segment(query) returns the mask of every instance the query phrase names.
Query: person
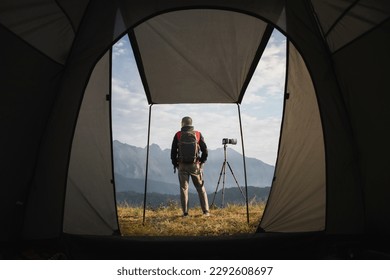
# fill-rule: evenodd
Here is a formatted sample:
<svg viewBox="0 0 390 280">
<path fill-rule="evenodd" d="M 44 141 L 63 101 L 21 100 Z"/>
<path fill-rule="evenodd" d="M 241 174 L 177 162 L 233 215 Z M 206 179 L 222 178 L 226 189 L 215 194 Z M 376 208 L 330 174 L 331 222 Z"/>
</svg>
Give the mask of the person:
<svg viewBox="0 0 390 280">
<path fill-rule="evenodd" d="M 208 155 L 207 145 L 206 144 L 203 135 L 198 131 L 194 130 L 191 117 L 187 116 L 182 118 L 181 125 L 181 130 L 175 134 L 172 142 L 171 153 L 171 159 L 175 172 L 178 168 L 178 175 L 180 186 L 180 194 L 183 217 L 188 216 L 189 208 L 188 203 L 189 199 L 188 198 L 189 180 L 190 176 L 197 191 L 199 198 L 201 208 L 204 216 L 209 216 L 209 208 L 208 199 L 203 179 L 203 167 L 207 159 Z M 179 146 L 179 136 L 181 132 L 193 131 L 199 134 L 199 152 L 194 163 L 185 163 L 180 161 Z"/>
</svg>

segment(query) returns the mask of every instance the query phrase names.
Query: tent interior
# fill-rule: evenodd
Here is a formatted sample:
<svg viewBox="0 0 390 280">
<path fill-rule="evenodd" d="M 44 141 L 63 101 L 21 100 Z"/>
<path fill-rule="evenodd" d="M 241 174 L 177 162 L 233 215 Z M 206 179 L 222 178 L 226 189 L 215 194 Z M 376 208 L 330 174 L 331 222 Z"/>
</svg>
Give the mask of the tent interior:
<svg viewBox="0 0 390 280">
<path fill-rule="evenodd" d="M 29 248 L 45 253 L 63 252 L 70 259 L 136 259 L 141 258 L 164 259 L 173 247 L 188 246 L 186 258 L 235 259 L 389 258 L 390 212 L 389 135 L 386 131 L 390 121 L 388 85 L 390 37 L 390 2 L 383 0 L 337 0 L 187 1 L 116 1 L 94 0 L 70 1 L 6 0 L 0 2 L 1 114 L 2 183 L 0 188 L 1 258 L 18 258 Z M 216 103 L 240 104 L 274 28 L 287 37 L 286 76 L 282 123 L 274 178 L 266 208 L 256 233 L 249 236 L 189 238 L 170 237 L 136 238 L 120 236 L 116 206 L 112 153 L 111 97 L 112 75 L 112 46 L 124 35 L 129 37 L 149 104 Z"/>
</svg>

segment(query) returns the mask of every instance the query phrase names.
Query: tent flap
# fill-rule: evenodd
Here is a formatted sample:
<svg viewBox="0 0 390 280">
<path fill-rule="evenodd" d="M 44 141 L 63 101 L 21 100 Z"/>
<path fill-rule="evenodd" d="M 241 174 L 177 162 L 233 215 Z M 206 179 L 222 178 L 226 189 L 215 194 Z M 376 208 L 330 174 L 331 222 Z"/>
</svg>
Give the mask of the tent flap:
<svg viewBox="0 0 390 280">
<path fill-rule="evenodd" d="M 132 45 L 136 44 L 140 55 L 135 57 L 141 65 L 143 80 L 150 103 L 164 104 L 177 103 L 237 103 L 248 76 L 252 74 L 252 63 L 255 58 L 267 27 L 266 23 L 260 19 L 235 12 L 216 10 L 199 10 L 195 9 L 163 14 L 150 19 L 141 24 L 134 29 L 134 33 Z"/>
<path fill-rule="evenodd" d="M 325 229 L 326 178 L 325 173 L 325 156 L 321 121 L 314 89 L 306 66 L 301 57 L 293 45 L 289 43 L 288 51 L 287 88 L 288 98 L 285 99 L 284 112 L 281 134 L 281 140 L 278 155 L 277 164 L 269 201 L 260 225 L 265 231 L 278 232 L 297 232 L 320 231 Z"/>
<path fill-rule="evenodd" d="M 110 58 L 111 52 L 107 52 L 101 59 L 96 66 L 88 84 L 80 111 L 74 137 L 68 175 L 67 190 L 66 195 L 64 217 L 64 232 L 68 233 L 79 234 L 109 235 L 118 230 L 116 211 L 116 207 L 112 173 L 111 146 L 110 101 L 106 96 L 111 96 L 110 67 L 111 67 Z"/>
</svg>

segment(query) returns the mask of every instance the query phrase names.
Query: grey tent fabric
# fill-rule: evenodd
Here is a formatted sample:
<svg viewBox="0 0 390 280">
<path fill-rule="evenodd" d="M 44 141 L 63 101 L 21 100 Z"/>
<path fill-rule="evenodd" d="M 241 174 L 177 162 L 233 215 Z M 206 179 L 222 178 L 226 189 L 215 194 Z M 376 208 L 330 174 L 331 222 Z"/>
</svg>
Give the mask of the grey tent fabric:
<svg viewBox="0 0 390 280">
<path fill-rule="evenodd" d="M 342 48 L 352 41 L 358 38 L 364 34 L 387 20 L 389 15 L 389 4 L 384 1 L 377 1 L 366 0 L 362 1 L 312 1 L 313 8 L 321 24 L 320 27 L 323 35 L 326 40 L 330 50 L 333 53 Z"/>
<path fill-rule="evenodd" d="M 390 140 L 388 129 L 390 125 L 390 112 L 387 107 L 389 103 L 388 86 L 388 79 L 390 55 L 387 50 L 390 46 L 390 23 L 388 19 L 380 28 L 376 28 L 352 44 L 335 53 L 334 58 L 335 71 L 340 81 L 340 85 L 346 108 L 349 113 L 349 118 L 353 133 L 353 143 L 355 151 L 354 161 L 358 163 L 359 175 L 359 183 L 351 187 L 359 188 L 362 194 L 361 201 L 365 205 L 359 209 L 364 209 L 364 220 L 366 231 L 381 232 L 389 232 L 390 224 L 380 222 L 379 217 L 389 217 L 388 199 L 390 195 L 389 185 L 390 177 L 389 171 L 390 164 L 387 159 L 390 154 L 390 148 L 388 144 Z M 345 203 L 338 208 L 342 211 L 350 211 L 350 205 Z M 389 10 L 381 9 L 389 14 Z M 334 197 L 339 194 L 333 193 Z"/>
<path fill-rule="evenodd" d="M 30 5 L 31 1 L 27 0 L 18 1 L 4 0 L 1 5 L 8 8 L 0 9 L 0 16 L 2 24 L 10 29 L 14 33 L 30 44 L 35 48 L 59 63 L 63 64 L 65 63 L 75 36 L 73 28 L 66 15 L 58 5 L 52 1 L 36 1 L 35 5 Z"/>
<path fill-rule="evenodd" d="M 60 75 L 62 67 L 26 44 L 0 24 L 0 34 L 2 43 L 0 47 L 1 56 L 0 60 L 1 94 L 3 100 L 0 104 L 1 136 L 1 167 L 2 181 L 0 185 L 0 218 L 2 225 L 0 236 L 3 241 L 19 235 L 25 224 L 24 211 L 31 192 L 30 188 L 36 188 L 38 183 L 33 180 L 36 174 L 36 163 L 39 156 L 40 145 L 55 97 L 55 92 L 60 82 Z"/>
<path fill-rule="evenodd" d="M 148 99 L 150 103 L 164 104 L 169 103 L 235 103 L 240 100 L 242 89 L 252 65 L 261 42 L 268 24 L 257 18 L 235 12 L 215 10 L 199 10 L 195 9 L 178 12 L 171 12 L 157 16 L 141 24 L 134 29 L 134 35 L 133 44 L 136 44 L 140 55 L 139 59 L 143 70 L 144 82 L 147 86 Z"/>
<path fill-rule="evenodd" d="M 109 235 L 118 230 L 114 189 L 111 183 L 113 182 L 112 173 L 111 144 L 110 119 L 110 105 L 109 101 L 110 93 L 111 66 L 110 59 L 111 52 L 107 52 L 96 66 L 87 86 L 79 114 L 73 142 L 68 174 L 68 178 L 65 201 L 64 218 L 64 233 L 78 234 Z"/>
<path fill-rule="evenodd" d="M 325 155 L 321 121 L 314 89 L 308 71 L 302 58 L 290 42 L 288 52 L 286 96 L 283 117 L 280 146 L 278 152 L 278 160 L 271 191 L 266 210 L 260 224 L 263 230 L 274 232 L 296 232 L 321 231 L 325 229 L 326 189 L 325 164 Z"/>
<path fill-rule="evenodd" d="M 270 25 L 286 35 L 290 46 L 287 54 L 289 63 L 286 87 L 291 99 L 287 99 L 274 182 L 265 215 L 260 227 L 266 231 L 300 232 L 305 231 L 322 231 L 326 233 L 390 233 L 390 224 L 386 222 L 390 215 L 389 160 L 390 154 L 388 130 L 390 115 L 386 105 L 390 103 L 388 90 L 390 35 L 390 2 L 386 0 L 330 0 L 194 1 L 159 1 L 155 0 L 127 1 L 86 0 L 82 1 L 50 0 L 0 1 L 0 90 L 2 98 L 0 105 L 2 176 L 0 192 L 0 240 L 59 237 L 65 231 L 83 234 L 109 234 L 117 229 L 112 165 L 96 161 L 96 155 L 103 151 L 102 161 L 111 158 L 108 123 L 103 129 L 89 124 L 92 130 L 89 135 L 102 136 L 94 151 L 83 150 L 82 124 L 95 114 L 96 110 L 84 110 L 101 104 L 102 92 L 89 91 L 110 76 L 101 67 L 107 59 L 106 53 L 121 36 L 129 33 L 149 103 L 214 102 L 240 102 L 262 49 Z M 229 63 L 200 68 L 192 58 L 204 57 L 206 53 L 187 54 L 179 59 L 180 39 L 166 23 L 185 15 L 193 22 L 200 21 L 199 10 L 205 16 L 226 21 L 223 52 L 216 45 L 205 48 L 214 51 L 215 61 L 230 57 Z M 174 61 L 186 66 L 181 76 L 191 82 L 178 85 L 177 92 L 188 92 L 191 100 L 174 93 L 173 84 L 167 84 L 165 93 L 157 91 L 166 68 L 152 62 L 163 59 L 158 54 L 168 50 L 176 50 L 163 65 L 171 68 Z M 97 194 L 88 211 L 78 216 L 70 212 L 86 205 L 85 195 L 94 191 L 93 177 L 98 167 L 104 167 L 99 185 L 108 196 L 104 200 Z M 217 94 L 197 99 L 188 87 L 194 83 L 193 76 L 218 78 L 196 92 L 202 92 L 217 88 Z M 156 53 L 145 44 L 148 38 L 160 47 Z M 250 27 L 250 37 L 232 31 Z M 296 125 L 305 137 L 301 140 L 289 125 Z M 90 218 L 91 225 L 81 229 L 77 225 Z M 312 130 L 304 130 L 304 124 L 297 120 L 308 121 Z M 300 97 L 305 110 L 293 102 Z M 248 51 L 249 57 L 241 60 L 242 51 Z M 75 164 L 86 166 L 85 172 L 77 168 Z M 306 111 L 314 113 L 306 118 L 301 114 Z M 208 70 L 224 73 L 221 77 Z M 198 69 L 196 75 L 187 69 Z M 309 178 L 302 174 L 310 170 Z M 166 41 L 161 45 L 162 34 Z"/>
</svg>

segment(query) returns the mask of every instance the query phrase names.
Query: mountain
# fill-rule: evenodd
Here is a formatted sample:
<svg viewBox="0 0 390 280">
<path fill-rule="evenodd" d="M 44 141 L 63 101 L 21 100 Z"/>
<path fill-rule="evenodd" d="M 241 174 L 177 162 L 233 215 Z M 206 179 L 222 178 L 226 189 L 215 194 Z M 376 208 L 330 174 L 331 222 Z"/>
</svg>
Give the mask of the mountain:
<svg viewBox="0 0 390 280">
<path fill-rule="evenodd" d="M 114 140 L 113 145 L 113 152 L 115 179 L 117 192 L 122 192 L 131 191 L 139 193 L 144 193 L 145 181 L 146 157 L 147 149 L 133 146 Z M 227 160 L 233 172 L 226 165 L 226 180 L 224 186 L 221 171 L 224 160 L 224 152 L 222 147 L 214 150 L 209 149 L 209 156 L 204 168 L 204 174 L 205 186 L 208 193 L 214 193 L 225 188 L 235 187 L 238 191 L 238 187 L 233 177 L 233 173 L 239 185 L 244 187 L 245 183 L 243 165 L 243 159 L 241 154 L 232 149 L 227 148 Z M 154 192 L 162 194 L 178 194 L 178 182 L 177 171 L 175 174 L 170 159 L 170 149 L 166 149 L 162 150 L 157 144 L 152 144 L 149 149 L 148 188 L 148 192 Z M 273 178 L 274 167 L 257 159 L 246 157 L 247 179 L 247 185 L 262 188 L 270 186 Z M 190 192 L 196 192 L 192 184 L 190 186 Z M 219 177 L 220 181 L 218 186 Z"/>
<path fill-rule="evenodd" d="M 128 178 L 121 175 L 115 172 L 116 192 L 122 192 L 131 191 L 139 193 L 144 193 L 145 185 L 145 178 L 140 179 Z M 149 192 L 157 193 L 172 194 L 177 194 L 178 190 L 178 184 L 166 183 L 152 180 L 148 180 L 148 184 L 147 187 Z"/>
</svg>

